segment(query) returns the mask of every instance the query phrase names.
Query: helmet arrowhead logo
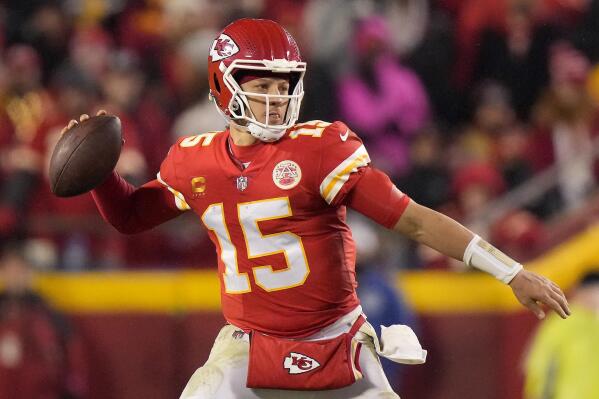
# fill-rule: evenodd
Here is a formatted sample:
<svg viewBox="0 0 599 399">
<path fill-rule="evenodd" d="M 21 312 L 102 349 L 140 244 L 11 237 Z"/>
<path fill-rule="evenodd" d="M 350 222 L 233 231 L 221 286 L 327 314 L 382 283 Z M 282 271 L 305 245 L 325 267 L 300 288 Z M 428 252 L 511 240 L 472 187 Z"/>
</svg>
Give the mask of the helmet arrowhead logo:
<svg viewBox="0 0 599 399">
<path fill-rule="evenodd" d="M 210 55 L 212 62 L 218 61 L 231 56 L 239 52 L 239 48 L 232 38 L 227 35 L 223 33 L 218 38 L 214 40 L 210 50 Z"/>
<path fill-rule="evenodd" d="M 314 359 L 310 357 L 300 353 L 290 352 L 288 356 L 284 360 L 284 368 L 287 369 L 289 374 L 299 374 L 308 372 L 313 370 L 319 367 L 320 363 Z"/>
</svg>

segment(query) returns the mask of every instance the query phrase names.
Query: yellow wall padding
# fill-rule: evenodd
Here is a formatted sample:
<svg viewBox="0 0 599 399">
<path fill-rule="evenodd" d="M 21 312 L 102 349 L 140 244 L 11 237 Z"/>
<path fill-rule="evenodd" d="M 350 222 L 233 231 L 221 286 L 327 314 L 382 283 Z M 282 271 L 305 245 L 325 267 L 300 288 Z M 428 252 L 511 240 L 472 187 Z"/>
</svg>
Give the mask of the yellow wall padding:
<svg viewBox="0 0 599 399">
<path fill-rule="evenodd" d="M 489 276 L 482 273 L 454 273 L 441 271 L 401 273 L 398 277 L 398 284 L 404 292 L 407 299 L 418 313 L 449 313 L 498 311 L 503 312 L 520 309 L 520 305 L 513 295 L 509 287 Z M 536 260 L 525 265 L 526 268 L 539 273 L 553 280 L 565 291 L 573 287 L 583 274 L 593 269 L 599 270 L 599 225 L 595 225 L 574 237 L 569 241 L 555 248 Z"/>
<path fill-rule="evenodd" d="M 220 295 L 218 277 L 215 271 L 174 271 L 58 273 L 41 274 L 36 279 L 37 288 L 58 308 L 71 313 L 85 313 L 150 312 L 159 313 L 201 311 L 220 311 Z M 520 308 L 509 287 L 483 273 L 457 273 L 441 271 L 402 272 L 398 276 L 398 285 L 417 312 L 422 314 L 478 312 L 510 312 Z M 565 290 L 571 288 L 586 271 L 599 267 L 599 224 L 583 232 L 526 266 L 554 280 Z"/>
</svg>

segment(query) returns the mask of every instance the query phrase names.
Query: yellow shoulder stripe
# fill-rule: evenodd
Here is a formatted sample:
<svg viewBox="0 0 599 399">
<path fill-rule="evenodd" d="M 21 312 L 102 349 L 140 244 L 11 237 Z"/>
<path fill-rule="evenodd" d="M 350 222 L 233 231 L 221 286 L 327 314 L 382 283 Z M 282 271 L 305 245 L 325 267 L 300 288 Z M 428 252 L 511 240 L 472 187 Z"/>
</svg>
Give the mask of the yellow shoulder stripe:
<svg viewBox="0 0 599 399">
<path fill-rule="evenodd" d="M 357 171 L 359 167 L 367 166 L 370 162 L 370 158 L 365 148 L 362 144 L 358 149 L 342 162 L 324 178 L 320 185 L 320 192 L 322 197 L 330 204 L 334 199 L 337 194 L 348 180 L 351 174 Z"/>
</svg>

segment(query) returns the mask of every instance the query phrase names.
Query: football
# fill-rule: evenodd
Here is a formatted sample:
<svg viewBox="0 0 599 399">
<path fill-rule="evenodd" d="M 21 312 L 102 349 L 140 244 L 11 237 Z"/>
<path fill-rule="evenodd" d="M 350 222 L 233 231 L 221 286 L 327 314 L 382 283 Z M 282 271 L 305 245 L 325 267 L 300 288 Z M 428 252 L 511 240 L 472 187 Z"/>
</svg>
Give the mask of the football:
<svg viewBox="0 0 599 399">
<path fill-rule="evenodd" d="M 119 117 L 108 115 L 99 115 L 79 123 L 64 133 L 57 143 L 52 154 L 49 167 L 49 177 L 51 190 L 58 197 L 70 197 L 82 194 L 91 190 L 107 178 L 116 165 L 120 155 L 122 143 L 121 123 Z"/>
</svg>

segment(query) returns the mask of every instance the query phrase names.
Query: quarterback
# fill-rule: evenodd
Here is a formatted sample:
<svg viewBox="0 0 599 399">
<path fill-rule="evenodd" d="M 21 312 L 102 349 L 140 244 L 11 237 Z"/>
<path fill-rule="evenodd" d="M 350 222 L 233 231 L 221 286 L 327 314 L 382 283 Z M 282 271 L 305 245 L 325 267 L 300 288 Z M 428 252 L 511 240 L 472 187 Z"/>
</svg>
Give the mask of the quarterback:
<svg viewBox="0 0 599 399">
<path fill-rule="evenodd" d="M 114 173 L 91 193 L 104 219 L 124 234 L 146 230 L 190 210 L 198 214 L 217 250 L 223 312 L 228 324 L 219 332 L 207 362 L 193 374 L 180 398 L 396 398 L 380 366 L 378 354 L 385 355 L 385 349 L 362 313 L 356 291 L 354 242 L 345 220 L 347 206 L 383 225 L 481 270 L 510 285 L 517 299 L 542 319 L 544 304 L 565 319 L 569 313 L 567 301 L 557 284 L 528 270 L 452 219 L 420 205 L 396 188 L 387 176 L 371 166 L 368 152 L 357 135 L 342 122 L 313 121 L 297 123 L 303 92 L 303 79 L 306 68 L 294 39 L 278 24 L 270 20 L 240 19 L 227 26 L 214 41 L 208 55 L 210 96 L 228 123 L 226 131 L 198 132 L 173 144 L 155 179 L 136 189 Z M 79 122 L 72 120 L 65 131 Z"/>
</svg>

